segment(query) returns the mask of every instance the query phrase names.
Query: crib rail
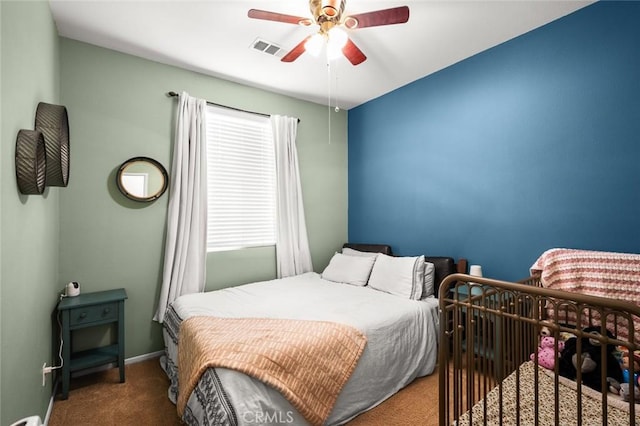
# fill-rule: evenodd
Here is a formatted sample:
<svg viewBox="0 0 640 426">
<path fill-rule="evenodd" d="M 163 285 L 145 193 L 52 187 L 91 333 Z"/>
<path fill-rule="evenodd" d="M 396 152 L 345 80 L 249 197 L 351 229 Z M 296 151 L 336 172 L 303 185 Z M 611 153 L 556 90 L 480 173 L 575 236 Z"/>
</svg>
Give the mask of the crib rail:
<svg viewBox="0 0 640 426">
<path fill-rule="evenodd" d="M 455 273 L 443 281 L 440 288 L 440 308 L 441 322 L 439 365 L 440 395 L 439 407 L 440 425 L 461 424 L 481 425 L 492 424 L 569 424 L 594 424 L 593 412 L 598 410 L 603 426 L 627 414 L 626 424 L 635 425 L 640 407 L 608 392 L 607 378 L 611 373 L 603 361 L 599 371 L 588 376 L 578 368 L 572 382 L 559 375 L 560 362 L 556 361 L 553 371 L 539 367 L 537 354 L 541 335 L 554 337 L 554 352 L 559 354 L 561 341 L 569 335 L 576 337 L 576 356 L 579 360 L 588 353 L 581 339 L 586 338 L 599 345 L 601 359 L 607 359 L 607 348 L 614 346 L 633 352 L 640 349 L 640 307 L 629 302 L 543 288 L 538 277 L 530 277 L 518 283 L 513 283 Z M 599 393 L 584 385 L 589 377 L 592 381 L 595 373 L 601 379 Z M 629 386 L 630 401 L 640 397 L 640 393 L 633 386 Z M 629 371 L 630 378 L 639 372 L 631 363 Z M 597 328 L 589 332 L 582 329 L 590 326 Z"/>
</svg>

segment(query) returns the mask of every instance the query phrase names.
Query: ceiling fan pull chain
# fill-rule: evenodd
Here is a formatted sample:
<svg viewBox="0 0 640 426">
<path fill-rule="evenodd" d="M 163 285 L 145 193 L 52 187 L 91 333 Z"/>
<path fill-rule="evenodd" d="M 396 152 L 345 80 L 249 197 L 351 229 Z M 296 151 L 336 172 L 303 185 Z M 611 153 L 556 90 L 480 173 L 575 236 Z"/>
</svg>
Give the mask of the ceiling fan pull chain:
<svg viewBox="0 0 640 426">
<path fill-rule="evenodd" d="M 340 110 L 339 104 L 339 100 L 337 96 L 337 93 L 339 93 L 338 78 L 339 73 L 337 71 L 335 74 L 335 83 L 336 87 L 335 94 L 336 92 L 335 101 L 335 111 L 337 114 Z"/>
<path fill-rule="evenodd" d="M 328 79 L 327 77 L 328 89 L 328 101 L 327 105 L 328 109 L 328 131 L 329 139 L 328 143 L 331 144 L 331 64 L 330 66 L 331 61 L 327 59 L 327 71 Z"/>
</svg>

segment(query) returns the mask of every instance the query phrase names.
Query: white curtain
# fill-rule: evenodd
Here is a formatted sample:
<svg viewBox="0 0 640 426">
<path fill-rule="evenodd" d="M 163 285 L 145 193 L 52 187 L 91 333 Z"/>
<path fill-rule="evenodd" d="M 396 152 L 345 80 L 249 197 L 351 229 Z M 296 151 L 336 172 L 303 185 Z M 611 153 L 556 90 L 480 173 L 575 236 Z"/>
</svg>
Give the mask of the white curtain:
<svg viewBox="0 0 640 426">
<path fill-rule="evenodd" d="M 168 212 L 162 287 L 157 310 L 153 319 L 162 323 L 169 304 L 181 295 L 203 291 L 205 284 L 206 262 L 207 213 L 206 172 L 206 101 L 189 96 L 185 91 L 179 96 L 171 178 L 171 185 Z"/>
<path fill-rule="evenodd" d="M 296 118 L 275 115 L 271 117 L 276 155 L 277 205 L 277 225 L 276 248 L 277 274 L 278 278 L 286 277 L 308 272 L 313 270 L 307 235 L 296 148 L 297 122 Z"/>
</svg>

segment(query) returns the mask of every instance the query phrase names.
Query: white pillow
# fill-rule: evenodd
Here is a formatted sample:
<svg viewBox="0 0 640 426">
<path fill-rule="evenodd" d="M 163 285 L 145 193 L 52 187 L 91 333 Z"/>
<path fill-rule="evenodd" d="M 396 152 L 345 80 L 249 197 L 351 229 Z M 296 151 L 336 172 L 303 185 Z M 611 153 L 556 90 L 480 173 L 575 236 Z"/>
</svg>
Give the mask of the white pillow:
<svg viewBox="0 0 640 426">
<path fill-rule="evenodd" d="M 342 249 L 342 254 L 347 255 L 353 256 L 372 257 L 376 257 L 380 253 L 376 252 L 366 252 L 353 249 L 346 247 Z"/>
<path fill-rule="evenodd" d="M 421 299 L 425 299 L 434 295 L 435 266 L 434 264 L 429 262 L 425 262 L 424 283 L 422 292 Z"/>
<path fill-rule="evenodd" d="M 415 300 L 419 300 L 422 295 L 424 283 L 425 263 L 424 256 L 412 257 L 394 257 L 382 254 L 378 254 L 369 279 L 368 284 L 372 288 L 406 298 Z"/>
<path fill-rule="evenodd" d="M 364 256 L 351 256 L 338 253 L 335 253 L 328 265 L 322 273 L 321 277 L 326 280 L 360 286 L 366 285 L 373 267 L 376 257 Z"/>
</svg>

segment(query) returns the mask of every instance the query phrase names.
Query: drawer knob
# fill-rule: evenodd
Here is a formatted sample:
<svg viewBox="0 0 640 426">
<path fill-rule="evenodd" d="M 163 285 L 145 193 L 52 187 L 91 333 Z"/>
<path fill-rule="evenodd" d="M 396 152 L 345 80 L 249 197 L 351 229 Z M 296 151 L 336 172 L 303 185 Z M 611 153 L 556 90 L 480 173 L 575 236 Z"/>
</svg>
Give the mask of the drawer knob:
<svg viewBox="0 0 640 426">
<path fill-rule="evenodd" d="M 81 314 L 80 312 L 79 318 L 82 319 L 86 318 L 87 314 L 86 312 L 82 312 Z"/>
<path fill-rule="evenodd" d="M 106 307 L 108 308 L 104 308 L 103 313 L 103 314 L 107 315 L 106 314 L 110 313 L 111 309 L 112 308 Z"/>
</svg>

